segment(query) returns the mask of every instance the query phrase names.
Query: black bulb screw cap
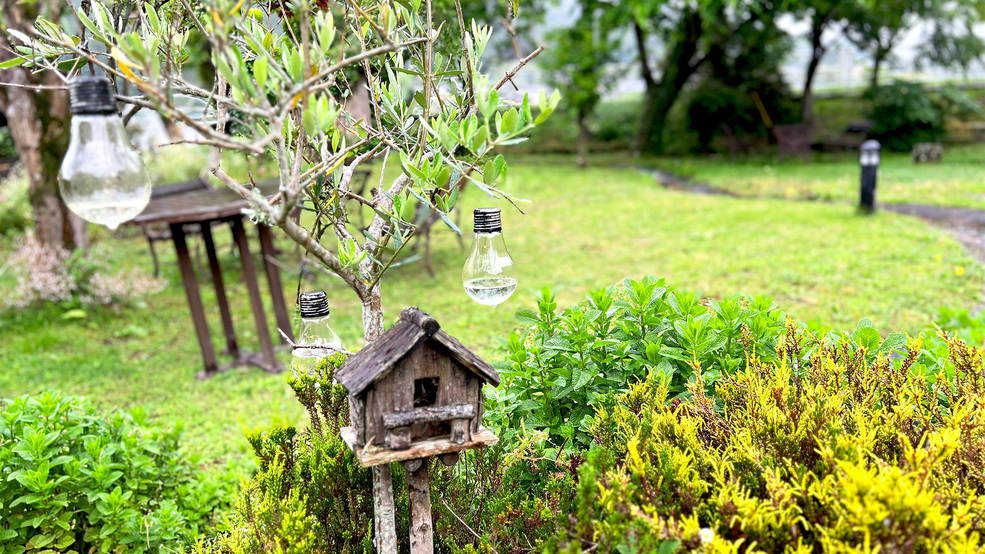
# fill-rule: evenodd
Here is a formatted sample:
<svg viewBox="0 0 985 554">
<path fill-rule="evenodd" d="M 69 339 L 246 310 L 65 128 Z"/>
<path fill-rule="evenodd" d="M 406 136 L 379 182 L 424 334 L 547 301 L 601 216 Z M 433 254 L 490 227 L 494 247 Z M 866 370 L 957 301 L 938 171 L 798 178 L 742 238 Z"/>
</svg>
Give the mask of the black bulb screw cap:
<svg viewBox="0 0 985 554">
<path fill-rule="evenodd" d="M 474 233 L 502 233 L 501 213 L 499 208 L 480 208 L 474 210 Z"/>
<path fill-rule="evenodd" d="M 330 311 L 326 293 L 322 290 L 302 293 L 299 301 L 301 317 L 307 319 L 324 317 L 329 315 Z"/>
<path fill-rule="evenodd" d="M 111 83 L 105 75 L 76 76 L 69 82 L 70 94 L 70 103 L 71 113 L 75 115 L 108 115 L 117 113 L 117 107 Z"/>
</svg>

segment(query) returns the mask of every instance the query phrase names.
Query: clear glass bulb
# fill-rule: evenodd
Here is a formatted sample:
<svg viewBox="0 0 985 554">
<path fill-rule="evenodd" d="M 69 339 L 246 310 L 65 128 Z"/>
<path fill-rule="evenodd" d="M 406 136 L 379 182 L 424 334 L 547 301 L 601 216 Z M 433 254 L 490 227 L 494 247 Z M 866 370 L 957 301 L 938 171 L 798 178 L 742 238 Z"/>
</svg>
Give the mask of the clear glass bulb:
<svg viewBox="0 0 985 554">
<path fill-rule="evenodd" d="M 300 301 L 302 318 L 300 328 L 295 347 L 292 351 L 292 368 L 296 376 L 302 373 L 314 376 L 314 371 L 320 359 L 342 350 L 342 343 L 339 336 L 330 325 L 330 313 L 326 295 L 324 291 L 303 292 Z"/>
<path fill-rule="evenodd" d="M 342 344 L 339 335 L 334 331 L 330 325 L 330 315 L 326 315 L 322 317 L 312 318 L 302 318 L 300 327 L 300 331 L 297 344 L 299 345 L 323 347 L 326 348 L 341 349 Z"/>
<path fill-rule="evenodd" d="M 62 199 L 72 211 L 87 221 L 105 225 L 113 231 L 122 223 L 135 217 L 146 207 L 151 195 L 152 185 L 149 173 L 137 152 L 132 147 L 121 119 L 115 114 L 79 114 L 73 116 L 71 124 L 71 141 L 62 163 L 59 174 L 59 186 Z"/>
<path fill-rule="evenodd" d="M 517 286 L 517 280 L 513 275 L 514 263 L 506 246 L 499 221 L 499 210 L 483 209 L 485 213 L 480 215 L 480 210 L 476 210 L 475 234 L 468 257 L 463 268 L 463 285 L 468 295 L 477 303 L 495 307 L 508 299 L 514 292 Z"/>
</svg>

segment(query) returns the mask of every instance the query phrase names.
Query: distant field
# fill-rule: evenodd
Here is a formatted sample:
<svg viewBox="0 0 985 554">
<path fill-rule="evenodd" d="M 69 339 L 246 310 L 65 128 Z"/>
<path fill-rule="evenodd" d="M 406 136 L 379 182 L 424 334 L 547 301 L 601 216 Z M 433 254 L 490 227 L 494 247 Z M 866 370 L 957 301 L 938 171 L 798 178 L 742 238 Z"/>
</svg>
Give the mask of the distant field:
<svg viewBox="0 0 985 554">
<path fill-rule="evenodd" d="M 859 166 L 855 156 L 818 156 L 810 164 L 800 160 L 786 160 L 781 163 L 753 159 L 736 161 L 719 158 L 701 158 L 659 159 L 653 163 L 657 166 L 739 195 L 791 199 L 809 199 L 857 202 L 859 195 Z M 985 210 L 985 144 L 946 147 L 943 164 L 914 164 L 907 154 L 884 153 L 878 172 L 877 201 L 885 203 L 907 203 L 980 208 Z"/>
</svg>

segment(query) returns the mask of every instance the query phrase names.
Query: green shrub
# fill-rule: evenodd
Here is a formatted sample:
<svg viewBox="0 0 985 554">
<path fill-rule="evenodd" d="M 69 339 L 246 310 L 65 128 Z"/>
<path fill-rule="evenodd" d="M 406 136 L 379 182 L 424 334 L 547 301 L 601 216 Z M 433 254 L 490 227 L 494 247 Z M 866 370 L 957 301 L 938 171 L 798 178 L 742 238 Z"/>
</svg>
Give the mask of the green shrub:
<svg viewBox="0 0 985 554">
<path fill-rule="evenodd" d="M 298 399 L 308 411 L 312 424 L 308 430 L 300 431 L 292 427 L 282 427 L 248 436 L 260 464 L 259 472 L 242 490 L 228 522 L 229 531 L 197 546 L 195 552 L 250 554 L 271 552 L 290 554 L 321 553 L 372 553 L 372 481 L 370 471 L 361 467 L 355 457 L 339 436 L 339 429 L 348 423 L 347 391 L 332 380 L 334 370 L 346 360 L 341 353 L 321 361 L 312 375 L 302 375 L 292 379 L 290 383 Z M 403 548 L 407 547 L 406 492 L 396 498 L 397 507 L 403 506 Z M 394 492 L 399 495 L 404 489 L 400 474 L 394 470 Z"/>
<path fill-rule="evenodd" d="M 75 552 L 160 552 L 164 546 L 190 539 L 212 527 L 216 512 L 223 507 L 236 479 L 232 474 L 205 475 L 179 449 L 179 429 L 148 425 L 140 411 L 116 412 L 105 418 L 82 400 L 55 393 L 0 402 L 5 409 L 0 416 L 0 520 L 0 554 Z"/>
<path fill-rule="evenodd" d="M 844 340 L 813 347 L 808 367 L 798 367 L 792 346 L 820 340 L 792 329 L 781 342 L 779 362 L 764 363 L 753 358 L 748 368 L 720 380 L 716 388 L 722 408 L 697 385 L 688 401 L 672 402 L 661 374 L 633 386 L 611 409 L 600 409 L 590 426 L 594 444 L 586 463 L 579 467 L 576 515 L 543 550 L 577 552 L 591 545 L 601 551 L 655 551 L 662 547 L 719 552 L 830 552 L 863 551 L 912 552 L 979 551 L 985 521 L 985 368 L 981 353 L 944 334 L 955 378 L 934 382 L 917 365 L 920 340 L 909 343 L 906 357 L 894 362 L 887 354 L 868 359 Z"/>
<path fill-rule="evenodd" d="M 467 452 L 452 469 L 432 462 L 432 508 L 436 551 L 457 554 L 543 552 L 805 552 L 861 550 L 891 552 L 975 551 L 985 522 L 985 354 L 944 333 L 932 341 L 895 334 L 883 338 L 867 319 L 849 333 L 795 325 L 767 298 L 736 298 L 712 301 L 669 288 L 663 280 L 644 279 L 592 292 L 584 304 L 560 312 L 549 289 L 538 295 L 538 311 L 520 311 L 518 318 L 533 326 L 525 336 L 511 335 L 507 360 L 500 364 L 504 384 L 488 393 L 486 421 L 502 438 L 498 446 Z M 197 547 L 197 552 L 371 552 L 371 479 L 337 436 L 347 414 L 345 391 L 333 383 L 332 374 L 344 359 L 340 355 L 290 384 L 313 420 L 309 431 L 284 428 L 250 437 L 262 469 L 242 493 L 227 533 Z M 400 552 L 407 552 L 408 521 L 404 474 L 397 464 L 393 475 Z"/>
<path fill-rule="evenodd" d="M 500 389 L 486 389 L 492 404 L 487 417 L 508 439 L 524 425 L 527 430 L 545 430 L 556 445 L 587 447 L 591 440 L 584 430 L 584 420 L 609 398 L 655 371 L 666 376 L 672 396 L 689 394 L 687 388 L 699 369 L 710 388 L 720 376 L 743 368 L 747 351 L 769 359 L 787 318 L 768 297 L 731 298 L 720 301 L 701 302 L 697 296 L 667 287 L 665 281 L 648 278 L 638 281 L 628 279 L 620 286 L 590 292 L 586 306 L 571 307 L 559 314 L 551 291 L 547 288 L 538 295 L 539 313 L 524 309 L 517 313 L 518 319 L 533 326 L 527 336 L 511 335 L 508 358 L 499 367 L 504 377 Z"/>
<path fill-rule="evenodd" d="M 874 123 L 869 135 L 880 141 L 882 147 L 892 151 L 909 152 L 916 143 L 940 141 L 945 135 L 944 119 L 941 109 L 920 83 L 897 81 L 891 84 L 870 89 L 866 94 L 872 105 L 869 117 Z"/>
<path fill-rule="evenodd" d="M 137 306 L 144 305 L 145 297 L 163 290 L 166 280 L 149 276 L 134 267 L 126 272 L 112 273 L 108 270 L 107 258 L 110 251 L 106 243 L 88 252 L 79 250 L 71 252 L 55 246 L 41 244 L 35 237 L 29 235 L 21 238 L 19 247 L 9 258 L 9 267 L 17 282 L 15 287 L 0 299 L 0 311 L 7 309 L 18 310 L 47 303 L 56 303 L 68 308 L 83 306 L 119 304 Z"/>
<path fill-rule="evenodd" d="M 799 115 L 796 109 L 796 104 L 784 85 L 780 82 L 763 80 L 743 81 L 738 85 L 729 85 L 717 79 L 706 79 L 692 94 L 687 110 L 687 123 L 689 128 L 698 134 L 698 150 L 704 152 L 710 151 L 714 138 L 723 134 L 726 128 L 733 136 L 755 138 L 765 143 L 769 138 L 769 132 L 751 94 L 756 93 L 767 108 L 774 123 L 781 124 L 795 121 Z"/>
</svg>

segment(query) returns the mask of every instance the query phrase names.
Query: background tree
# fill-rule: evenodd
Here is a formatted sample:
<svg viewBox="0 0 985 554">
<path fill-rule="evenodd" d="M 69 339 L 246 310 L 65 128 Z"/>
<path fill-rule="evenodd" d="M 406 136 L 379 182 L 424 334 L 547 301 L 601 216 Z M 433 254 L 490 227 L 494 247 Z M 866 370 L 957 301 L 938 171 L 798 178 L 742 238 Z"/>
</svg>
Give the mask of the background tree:
<svg viewBox="0 0 985 554">
<path fill-rule="evenodd" d="M 636 148 L 639 152 L 661 153 L 663 149 L 663 130 L 670 110 L 687 81 L 697 70 L 705 59 L 701 41 L 705 34 L 705 22 L 723 6 L 718 0 L 688 0 L 683 2 L 634 0 L 618 4 L 620 8 L 626 10 L 632 27 L 637 48 L 641 76 L 644 82 L 644 106 L 638 133 Z M 662 42 L 664 49 L 663 58 L 655 67 L 651 65 L 652 39 Z"/>
<path fill-rule="evenodd" d="M 605 91 L 609 89 L 614 80 L 610 78 L 610 66 L 615 60 L 620 38 L 617 14 L 603 3 L 597 0 L 581 0 L 578 4 L 580 14 L 571 26 L 553 32 L 548 36 L 552 47 L 543 58 L 543 65 L 548 83 L 562 91 L 566 104 L 574 113 L 579 131 L 577 147 L 577 162 L 580 167 L 585 167 L 587 163 L 586 157 L 587 145 L 590 136 L 588 121 Z"/>
<path fill-rule="evenodd" d="M 873 61 L 870 83 L 871 88 L 878 86 L 878 80 L 881 67 L 897 44 L 899 40 L 912 25 L 922 10 L 924 3 L 912 0 L 882 0 L 877 2 L 860 6 L 848 20 L 845 28 L 846 36 L 858 49 L 869 54 Z"/>
<path fill-rule="evenodd" d="M 25 36 L 31 32 L 36 18 L 57 19 L 65 9 L 64 2 L 56 0 L 32 2 L 8 1 L 0 2 L 0 75 L 0 110 L 6 118 L 20 161 L 28 178 L 35 235 L 41 245 L 71 250 L 88 246 L 87 223 L 66 208 L 58 193 L 57 176 L 62 157 L 68 145 L 68 95 L 62 80 L 56 72 L 36 73 L 21 65 L 24 60 L 18 57 L 10 38 L 12 32 Z"/>
<path fill-rule="evenodd" d="M 655 2 L 648 0 L 631 0 L 619 4 L 619 9 L 625 10 L 634 34 L 641 74 L 645 86 L 644 107 L 637 139 L 637 151 L 660 154 L 663 150 L 664 131 L 669 113 L 690 79 L 711 59 L 723 60 L 729 43 L 736 37 L 755 37 L 765 25 L 771 25 L 781 5 L 757 0 L 696 0 Z M 663 57 L 655 66 L 651 61 L 651 53 L 658 43 L 663 45 Z"/>
<path fill-rule="evenodd" d="M 805 75 L 801 99 L 801 117 L 803 121 L 809 123 L 813 121 L 813 87 L 816 71 L 829 46 L 823 41 L 824 33 L 837 27 L 848 17 L 854 16 L 857 6 L 856 1 L 840 0 L 788 0 L 783 8 L 799 18 L 807 19 L 810 26 L 807 37 L 810 42 L 811 55 Z"/>
<path fill-rule="evenodd" d="M 975 34 L 973 28 L 978 23 L 985 21 L 985 0 L 963 0 L 956 2 L 945 0 L 927 0 L 927 6 L 922 13 L 932 27 L 929 39 L 923 43 L 920 53 L 921 59 L 928 63 L 942 67 L 958 68 L 966 73 L 973 63 L 982 63 L 985 58 L 985 40 Z"/>
<path fill-rule="evenodd" d="M 762 3 L 742 3 L 734 5 L 734 10 L 722 11 L 717 24 L 709 28 L 713 38 L 705 64 L 699 71 L 701 79 L 694 91 L 688 94 L 687 127 L 698 134 L 698 149 L 710 152 L 712 139 L 723 132 L 733 137 L 743 135 L 769 140 L 769 125 L 796 122 L 799 113 L 788 87 L 781 77 L 780 65 L 791 46 L 791 37 L 776 25 L 775 20 L 781 13 L 776 6 Z M 770 120 L 766 122 L 761 109 L 766 112 Z"/>
</svg>

